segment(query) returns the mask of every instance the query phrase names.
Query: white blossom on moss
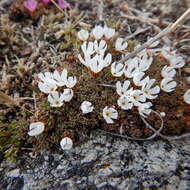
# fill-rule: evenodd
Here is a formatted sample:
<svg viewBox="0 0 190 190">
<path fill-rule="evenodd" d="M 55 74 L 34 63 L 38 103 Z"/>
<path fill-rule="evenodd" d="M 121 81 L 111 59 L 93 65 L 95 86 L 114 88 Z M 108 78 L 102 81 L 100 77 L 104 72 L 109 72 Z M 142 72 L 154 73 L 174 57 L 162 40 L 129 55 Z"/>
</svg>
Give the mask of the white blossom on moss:
<svg viewBox="0 0 190 190">
<path fill-rule="evenodd" d="M 44 123 L 40 122 L 33 122 L 35 123 L 31 123 L 29 127 L 29 130 L 28 135 L 31 136 L 36 136 L 40 134 L 44 131 L 45 125 L 44 127 Z"/>
<path fill-rule="evenodd" d="M 66 86 L 67 76 L 68 73 L 66 69 L 62 69 L 64 70 L 61 72 L 61 74 L 56 70 L 54 71 L 53 76 L 54 80 L 55 80 L 57 85 L 60 87 L 64 86 L 65 84 Z"/>
<path fill-rule="evenodd" d="M 122 108 L 120 109 L 127 110 L 132 109 L 133 105 L 133 100 L 131 96 L 128 96 L 124 95 L 122 96 L 117 100 L 117 104 Z"/>
<path fill-rule="evenodd" d="M 109 52 L 104 58 L 104 55 L 99 55 L 99 58 L 102 62 L 103 60 L 103 66 L 104 68 L 109 66 L 111 64 L 112 60 L 112 56 Z"/>
<path fill-rule="evenodd" d="M 174 56 L 169 59 L 170 62 L 170 66 L 174 68 L 182 68 L 185 64 L 185 63 L 184 59 L 180 56 Z"/>
<path fill-rule="evenodd" d="M 121 63 L 116 64 L 115 62 L 111 64 L 111 72 L 114 77 L 121 77 L 123 75 L 124 71 L 124 65 Z"/>
<path fill-rule="evenodd" d="M 125 41 L 123 38 L 117 38 L 117 39 L 115 43 L 115 48 L 117 51 L 121 51 L 125 50 L 128 46 L 128 43 L 126 42 Z"/>
<path fill-rule="evenodd" d="M 39 73 L 38 76 L 41 81 L 46 82 L 52 82 L 53 78 L 53 76 L 51 72 L 45 72 L 43 73 Z"/>
<path fill-rule="evenodd" d="M 105 40 L 101 40 L 99 43 L 97 40 L 94 42 L 94 48 L 96 52 L 96 53 L 100 54 L 104 54 L 107 48 L 107 45 Z"/>
<path fill-rule="evenodd" d="M 185 93 L 183 97 L 185 102 L 188 104 L 190 104 L 190 89 L 188 89 Z"/>
<path fill-rule="evenodd" d="M 138 65 L 138 58 L 136 57 L 132 59 L 129 59 L 129 60 L 125 62 L 125 66 L 124 73 L 127 78 L 133 78 L 135 74 L 139 72 Z"/>
<path fill-rule="evenodd" d="M 104 62 L 98 54 L 95 54 L 97 55 L 93 57 L 90 61 L 90 68 L 92 72 L 96 74 L 103 70 L 104 66 Z"/>
<path fill-rule="evenodd" d="M 87 56 L 91 55 L 95 52 L 94 47 L 94 43 L 92 42 L 88 42 L 87 41 L 83 42 L 83 44 L 81 46 L 81 48 L 85 56 Z"/>
<path fill-rule="evenodd" d="M 139 104 L 141 104 L 145 102 L 146 101 L 146 97 L 144 93 L 142 92 L 144 91 L 138 90 L 133 90 L 131 96 L 133 98 L 132 101 L 134 105 L 135 106 L 139 106 Z"/>
<path fill-rule="evenodd" d="M 153 61 L 153 57 L 152 56 L 148 56 L 147 52 L 145 50 L 138 59 L 138 66 L 139 72 L 143 72 L 148 70 L 150 67 Z"/>
<path fill-rule="evenodd" d="M 105 25 L 103 29 L 104 30 L 104 34 L 105 38 L 109 39 L 113 37 L 115 34 L 115 29 L 111 28 L 106 25 Z"/>
<path fill-rule="evenodd" d="M 139 104 L 138 109 L 140 115 L 146 118 L 149 114 L 150 116 L 151 111 L 152 113 L 151 105 L 152 107 L 152 103 L 150 102 L 145 102 L 147 103 Z"/>
<path fill-rule="evenodd" d="M 52 92 L 48 95 L 48 100 L 50 104 L 51 107 L 61 107 L 63 105 L 63 101 L 64 99 L 62 94 L 58 94 L 60 93 L 56 91 Z"/>
<path fill-rule="evenodd" d="M 176 75 L 176 71 L 173 67 L 169 66 L 164 66 L 162 69 L 161 74 L 163 78 L 169 78 L 167 77 L 172 78 Z"/>
<path fill-rule="evenodd" d="M 56 90 L 57 88 L 57 87 L 56 83 L 52 82 L 54 83 L 49 82 L 43 83 L 44 82 L 39 82 L 38 85 L 38 87 L 40 90 L 41 91 L 44 93 L 48 94 Z"/>
<path fill-rule="evenodd" d="M 72 89 L 66 88 L 68 89 L 64 89 L 64 91 L 61 96 L 62 100 L 66 102 L 72 101 L 71 100 L 73 97 L 74 93 Z"/>
<path fill-rule="evenodd" d="M 112 108 L 108 108 L 108 106 L 106 106 L 103 110 L 103 116 L 104 118 L 108 124 L 113 124 L 114 122 L 113 118 L 114 119 L 117 119 L 118 117 L 118 113 L 116 109 Z"/>
<path fill-rule="evenodd" d="M 163 47 L 162 50 L 162 55 L 168 60 L 171 67 L 176 68 L 182 68 L 185 64 L 185 62 L 182 56 L 177 55 L 176 51 L 175 50 L 173 51 L 172 52 L 170 47 Z"/>
<path fill-rule="evenodd" d="M 81 29 L 77 34 L 79 39 L 83 41 L 86 41 L 87 40 L 89 36 L 89 32 L 87 30 Z"/>
<path fill-rule="evenodd" d="M 83 101 L 80 107 L 82 111 L 83 114 L 86 114 L 92 112 L 94 108 L 94 106 L 92 106 L 92 103 L 88 101 Z"/>
<path fill-rule="evenodd" d="M 135 73 L 133 79 L 134 84 L 137 86 L 141 86 L 148 82 L 149 81 L 149 77 L 147 77 L 149 76 L 145 77 L 144 78 L 145 74 L 144 72 L 137 72 L 139 73 Z"/>
<path fill-rule="evenodd" d="M 61 145 L 62 150 L 68 150 L 72 149 L 73 145 L 73 143 L 72 139 L 68 137 L 64 137 L 60 142 L 60 147 Z"/>
<path fill-rule="evenodd" d="M 168 78 L 170 77 L 162 79 L 160 86 L 162 90 L 166 92 L 170 92 L 174 91 L 177 85 L 177 83 L 172 79 L 174 78 Z"/>
<path fill-rule="evenodd" d="M 104 28 L 102 26 L 98 25 L 97 25 L 93 28 L 92 33 L 93 35 L 96 40 L 98 40 L 102 38 L 104 34 Z"/>
<path fill-rule="evenodd" d="M 130 81 L 129 80 L 125 80 L 122 86 L 122 83 L 119 81 L 117 81 L 116 85 L 116 89 L 117 93 L 119 96 L 128 95 L 130 94 L 129 88 L 130 86 Z"/>
<path fill-rule="evenodd" d="M 67 87 L 68 88 L 72 88 L 76 85 L 77 81 L 76 77 L 74 76 L 70 76 L 72 77 L 68 77 L 65 82 L 65 84 Z"/>
<path fill-rule="evenodd" d="M 155 79 L 148 79 L 150 80 L 146 81 L 145 85 L 144 83 L 141 89 L 146 97 L 146 98 L 150 99 L 154 99 L 157 98 L 158 94 L 160 91 L 160 87 L 157 85 L 153 87 L 153 86 L 156 81 Z"/>
</svg>

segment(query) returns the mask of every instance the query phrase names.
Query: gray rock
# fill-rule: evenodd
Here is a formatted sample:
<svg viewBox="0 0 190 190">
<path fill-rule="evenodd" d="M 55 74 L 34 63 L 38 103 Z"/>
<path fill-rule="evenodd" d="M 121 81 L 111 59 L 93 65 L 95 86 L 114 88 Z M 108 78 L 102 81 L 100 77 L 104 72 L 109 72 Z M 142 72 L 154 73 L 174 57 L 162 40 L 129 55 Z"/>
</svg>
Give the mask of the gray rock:
<svg viewBox="0 0 190 190">
<path fill-rule="evenodd" d="M 7 190 L 12 190 L 11 188 L 26 190 L 41 190 L 43 189 L 50 190 L 54 189 L 59 190 L 71 190 L 86 189 L 97 190 L 101 189 L 136 190 L 140 189 L 144 190 L 153 189 L 160 190 L 164 189 L 179 190 L 184 190 L 189 188 L 190 184 L 189 180 L 190 174 L 190 157 L 188 152 L 190 145 L 189 139 L 185 139 L 180 141 L 174 141 L 171 143 L 167 143 L 161 140 L 160 140 L 139 144 L 122 139 L 116 139 L 116 138 L 97 133 L 93 133 L 90 140 L 78 146 L 74 147 L 71 152 L 58 154 L 44 153 L 33 158 L 25 156 L 21 166 L 16 164 L 12 165 L 4 161 L 1 163 L 0 180 L 0 189 Z"/>
<path fill-rule="evenodd" d="M 7 175 L 6 173 L 7 177 L 19 177 L 20 173 L 20 169 L 16 169 L 12 170 L 8 172 L 7 171 Z"/>
</svg>

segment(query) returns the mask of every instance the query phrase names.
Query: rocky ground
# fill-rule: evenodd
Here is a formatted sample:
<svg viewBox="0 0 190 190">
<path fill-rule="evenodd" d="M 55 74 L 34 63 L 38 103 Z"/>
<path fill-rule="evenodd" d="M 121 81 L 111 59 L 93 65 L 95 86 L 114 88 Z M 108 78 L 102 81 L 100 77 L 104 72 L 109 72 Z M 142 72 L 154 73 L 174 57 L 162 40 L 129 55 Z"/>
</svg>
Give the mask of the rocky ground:
<svg viewBox="0 0 190 190">
<path fill-rule="evenodd" d="M 190 154 L 189 149 L 190 143 L 189 138 L 178 141 L 166 142 L 159 140 L 148 142 L 138 143 L 94 132 L 86 142 L 73 148 L 72 151 L 66 152 L 61 152 L 54 154 L 46 152 L 40 154 L 36 156 L 29 153 L 27 153 L 15 164 L 4 161 L 1 162 L 0 169 L 0 189 L 5 190 L 69 190 L 153 190 L 190 190 Z"/>
</svg>

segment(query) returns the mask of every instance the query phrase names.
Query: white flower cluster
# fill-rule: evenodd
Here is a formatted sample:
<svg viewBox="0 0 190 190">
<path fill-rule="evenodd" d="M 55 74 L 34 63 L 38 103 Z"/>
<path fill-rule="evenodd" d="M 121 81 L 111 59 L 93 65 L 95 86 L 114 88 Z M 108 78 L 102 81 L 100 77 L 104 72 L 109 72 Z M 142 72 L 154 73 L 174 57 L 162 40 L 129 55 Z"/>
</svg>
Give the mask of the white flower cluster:
<svg viewBox="0 0 190 190">
<path fill-rule="evenodd" d="M 161 80 L 160 87 L 156 80 L 146 76 L 146 72 L 150 67 L 153 62 L 153 55 L 158 50 L 150 48 L 155 48 L 159 43 L 158 41 L 153 43 L 149 48 L 144 50 L 137 54 L 137 56 L 128 60 L 124 63 L 112 62 L 112 55 L 105 51 L 110 48 L 108 48 L 109 42 L 113 42 L 115 35 L 115 30 L 106 26 L 103 27 L 99 25 L 94 27 L 90 33 L 86 30 L 80 30 L 78 33 L 78 38 L 83 41 L 81 47 L 82 51 L 82 55 L 78 55 L 79 61 L 94 73 L 97 74 L 105 68 L 111 65 L 111 72 L 112 76 L 117 77 L 123 76 L 128 80 L 122 81 L 124 82 L 118 81 L 116 84 L 116 90 L 119 97 L 117 103 L 120 108 L 124 110 L 128 110 L 134 107 L 138 109 L 140 116 L 147 117 L 151 112 L 152 103 L 149 101 L 158 97 L 158 95 L 160 92 L 160 88 L 166 92 L 172 92 L 178 84 L 173 79 L 176 74 L 176 69 L 183 67 L 185 65 L 185 61 L 181 56 L 177 55 L 176 51 L 171 51 L 171 49 L 167 47 L 162 48 L 161 52 L 164 57 L 168 61 L 169 65 L 163 67 L 160 75 L 164 78 Z M 107 123 L 114 123 L 113 119 L 118 119 L 118 112 L 113 108 L 109 108 L 106 106 L 103 110 L 103 116 Z M 115 51 L 120 53 L 121 58 L 124 51 L 128 47 L 128 43 L 122 38 L 117 38 L 115 41 Z M 187 91 L 183 98 L 187 102 L 189 101 L 190 91 Z M 138 45 L 135 49 L 139 47 Z"/>
<path fill-rule="evenodd" d="M 48 94 L 48 100 L 50 104 L 51 107 L 61 107 L 63 104 L 63 102 L 69 102 L 72 98 L 74 94 L 72 89 L 75 85 L 77 81 L 76 77 L 68 77 L 68 71 L 65 69 L 63 69 L 63 70 L 60 74 L 56 69 L 53 73 L 49 72 L 42 73 L 38 74 L 40 81 L 38 84 L 39 89 L 43 92 L 47 94 Z M 60 87 L 64 87 L 65 85 L 66 87 L 62 93 L 57 91 L 58 88 Z"/>
<path fill-rule="evenodd" d="M 171 51 L 169 47 L 164 47 L 161 52 L 165 59 L 167 59 L 167 60 L 169 64 L 168 66 L 164 66 L 161 72 L 161 75 L 163 78 L 160 85 L 162 90 L 166 92 L 170 92 L 174 91 L 177 84 L 174 80 L 173 78 L 175 77 L 176 73 L 176 69 L 183 67 L 185 64 L 185 63 L 184 59 L 180 56 L 176 54 L 176 51 Z"/>
<path fill-rule="evenodd" d="M 102 27 L 99 25 L 94 27 L 91 33 L 91 37 L 90 39 L 95 41 L 88 41 L 90 36 L 89 32 L 86 30 L 80 30 L 78 33 L 78 38 L 83 41 L 84 41 L 81 47 L 83 53 L 82 57 L 79 53 L 78 57 L 81 63 L 88 68 L 95 74 L 99 73 L 101 71 L 106 67 L 107 67 L 111 64 L 112 60 L 112 55 L 109 53 L 106 54 L 107 47 L 108 47 L 107 43 L 108 39 L 112 39 L 115 35 L 115 30 L 106 26 Z M 128 45 L 127 42 L 125 42 L 123 38 L 118 38 L 115 43 L 115 50 L 118 51 L 122 51 L 126 49 Z M 113 66 L 111 67 L 114 67 L 114 63 L 112 64 Z"/>
</svg>

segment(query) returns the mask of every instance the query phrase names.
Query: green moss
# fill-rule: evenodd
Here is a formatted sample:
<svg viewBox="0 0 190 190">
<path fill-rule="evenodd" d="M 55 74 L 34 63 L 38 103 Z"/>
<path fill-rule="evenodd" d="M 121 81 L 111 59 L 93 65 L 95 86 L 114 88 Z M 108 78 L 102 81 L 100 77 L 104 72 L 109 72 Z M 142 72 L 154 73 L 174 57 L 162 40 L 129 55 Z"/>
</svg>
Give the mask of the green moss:
<svg viewBox="0 0 190 190">
<path fill-rule="evenodd" d="M 23 125 L 25 129 L 26 122 L 21 121 L 17 122 L 18 121 L 13 121 L 12 123 L 8 124 L 0 123 L 0 152 L 2 152 L 4 156 L 8 159 L 12 161 L 15 161 L 17 158 L 21 150 L 20 149 L 23 143 L 22 139 L 20 137 L 20 133 L 19 133 L 23 127 Z"/>
</svg>

